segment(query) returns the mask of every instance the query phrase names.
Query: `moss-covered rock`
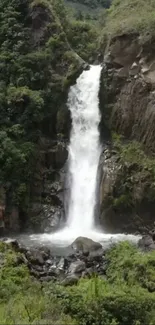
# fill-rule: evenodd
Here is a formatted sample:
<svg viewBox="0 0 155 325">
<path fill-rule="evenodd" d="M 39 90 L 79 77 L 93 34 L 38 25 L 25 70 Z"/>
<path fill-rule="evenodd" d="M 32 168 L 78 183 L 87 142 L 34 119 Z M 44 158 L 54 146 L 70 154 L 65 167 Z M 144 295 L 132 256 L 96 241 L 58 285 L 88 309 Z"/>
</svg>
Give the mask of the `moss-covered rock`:
<svg viewBox="0 0 155 325">
<path fill-rule="evenodd" d="M 118 231 L 129 232 L 139 231 L 142 232 L 146 232 L 153 226 L 154 216 L 155 197 L 154 180 L 155 176 L 154 171 L 155 161 L 153 157 L 146 154 L 141 144 L 135 141 L 129 143 L 119 136 L 114 134 L 113 137 L 113 149 L 104 153 L 105 157 L 103 164 L 103 173 L 100 189 L 101 219 L 103 226 L 109 231 L 120 232 Z"/>
</svg>

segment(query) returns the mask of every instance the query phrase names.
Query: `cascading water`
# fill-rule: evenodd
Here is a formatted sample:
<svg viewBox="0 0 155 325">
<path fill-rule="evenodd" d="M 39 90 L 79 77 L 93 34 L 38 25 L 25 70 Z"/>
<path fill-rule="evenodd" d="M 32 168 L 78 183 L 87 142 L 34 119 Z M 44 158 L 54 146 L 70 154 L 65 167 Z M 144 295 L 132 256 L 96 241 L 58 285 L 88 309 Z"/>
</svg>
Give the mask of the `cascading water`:
<svg viewBox="0 0 155 325">
<path fill-rule="evenodd" d="M 72 126 L 69 149 L 69 157 L 68 164 L 69 168 L 68 172 L 68 176 L 70 187 L 70 193 L 67 217 L 67 223 L 65 228 L 56 233 L 48 234 L 34 235 L 30 236 L 32 240 L 36 240 L 40 242 L 51 242 L 59 246 L 65 246 L 71 243 L 79 236 L 83 236 L 91 238 L 105 244 L 110 241 L 116 242 L 120 240 L 128 239 L 136 242 L 138 237 L 131 235 L 118 234 L 113 235 L 100 232 L 95 229 L 94 214 L 94 210 L 96 199 L 97 172 L 101 148 L 99 140 L 99 131 L 98 126 L 100 121 L 99 104 L 98 94 L 99 92 L 100 82 L 101 66 L 97 66 L 90 66 L 90 69 L 83 72 L 77 80 L 76 85 L 72 86 L 70 89 L 68 100 L 68 106 L 71 113 L 72 121 Z"/>
<path fill-rule="evenodd" d="M 68 217 L 67 223 L 69 228 L 74 232 L 81 233 L 94 229 L 94 213 L 97 172 L 100 153 L 99 133 L 98 126 L 100 121 L 99 104 L 98 95 L 100 83 L 101 66 L 91 66 L 90 70 L 84 71 L 78 79 L 76 85 L 72 86 L 69 93 L 68 104 L 72 119 L 72 128 L 69 149 L 69 166 L 70 188 L 70 193 Z"/>
</svg>

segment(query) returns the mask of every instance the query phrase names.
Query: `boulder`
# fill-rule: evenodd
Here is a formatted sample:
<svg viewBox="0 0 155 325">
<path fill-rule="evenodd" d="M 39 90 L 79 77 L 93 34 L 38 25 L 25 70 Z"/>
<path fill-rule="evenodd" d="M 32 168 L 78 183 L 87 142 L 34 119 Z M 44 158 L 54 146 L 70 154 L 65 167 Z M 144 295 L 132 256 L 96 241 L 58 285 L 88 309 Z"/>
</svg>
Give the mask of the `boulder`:
<svg viewBox="0 0 155 325">
<path fill-rule="evenodd" d="M 82 270 L 83 272 L 86 268 L 85 262 L 79 260 L 77 261 L 76 261 L 70 264 L 69 271 L 69 273 L 73 274 L 82 273 Z"/>
<path fill-rule="evenodd" d="M 65 269 L 67 265 L 67 259 L 66 259 L 62 257 L 59 262 L 57 266 L 58 270 L 62 271 L 65 270 Z"/>
<path fill-rule="evenodd" d="M 92 278 L 90 277 L 94 274 L 94 270 L 93 267 L 90 267 L 88 268 L 84 271 L 82 273 L 82 278 L 89 277 L 87 278 Z"/>
<path fill-rule="evenodd" d="M 44 262 L 45 264 L 43 253 L 38 250 L 32 249 L 34 250 L 27 251 L 26 256 L 29 261 L 31 264 L 44 265 Z"/>
<path fill-rule="evenodd" d="M 104 253 L 103 249 L 98 249 L 100 250 L 92 251 L 89 253 L 89 260 L 91 260 L 100 261 L 104 259 Z"/>
<path fill-rule="evenodd" d="M 44 259 L 48 260 L 49 256 L 50 258 L 50 253 L 51 253 L 49 248 L 45 246 L 43 246 L 39 248 L 39 250 L 41 253 Z"/>
<path fill-rule="evenodd" d="M 142 237 L 138 242 L 138 247 L 144 251 L 146 251 L 155 250 L 155 244 L 151 236 L 150 235 L 146 235 Z"/>
<path fill-rule="evenodd" d="M 60 283 L 65 286 L 71 285 L 74 285 L 78 283 L 79 277 L 77 275 L 73 274 L 71 275 L 69 275 Z"/>
<path fill-rule="evenodd" d="M 47 266 L 51 266 L 53 263 L 54 262 L 50 259 L 46 260 L 46 262 Z"/>
<path fill-rule="evenodd" d="M 53 265 L 49 267 L 51 268 L 48 269 L 48 275 L 53 276 L 57 276 L 58 272 L 56 267 L 57 266 Z"/>
<path fill-rule="evenodd" d="M 78 237 L 72 244 L 71 246 L 75 251 L 88 252 L 94 251 L 98 250 L 102 248 L 102 245 L 100 243 L 96 242 L 91 239 L 84 237 Z"/>
</svg>

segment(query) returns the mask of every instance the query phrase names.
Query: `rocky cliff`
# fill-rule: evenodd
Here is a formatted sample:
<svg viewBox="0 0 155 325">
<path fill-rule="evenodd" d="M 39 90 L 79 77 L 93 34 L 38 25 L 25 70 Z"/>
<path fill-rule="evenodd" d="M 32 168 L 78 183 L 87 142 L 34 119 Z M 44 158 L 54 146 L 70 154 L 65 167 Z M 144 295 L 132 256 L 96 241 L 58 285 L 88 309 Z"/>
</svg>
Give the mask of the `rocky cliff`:
<svg viewBox="0 0 155 325">
<path fill-rule="evenodd" d="M 136 9 L 140 10 L 138 1 L 133 3 L 134 7 L 130 6 L 127 0 L 123 3 L 113 4 L 104 33 L 104 41 L 102 45 L 102 50 L 104 47 L 104 62 L 105 64 L 102 75 L 100 97 L 102 116 L 101 126 L 102 142 L 107 134 L 110 145 L 103 155 L 103 160 L 101 164 L 103 172 L 100 191 L 101 215 L 101 221 L 106 230 L 116 232 L 122 231 L 127 232 L 132 232 L 136 231 L 145 232 L 153 225 L 154 218 L 155 198 L 154 184 L 155 178 L 155 162 L 154 158 L 155 148 L 155 130 L 154 126 L 155 108 L 155 58 L 154 54 L 155 38 L 153 31 L 150 28 L 153 19 L 151 15 L 150 8 L 147 8 L 146 15 L 149 15 L 149 24 L 143 21 L 146 29 L 140 25 L 142 17 L 138 17 Z M 131 16 L 127 17 L 125 9 L 128 8 Z M 122 13 L 123 20 L 119 21 Z M 124 31 L 121 30 L 121 26 L 124 26 Z M 155 6 L 152 2 L 150 5 Z M 108 33 L 107 29 L 109 25 Z"/>
</svg>

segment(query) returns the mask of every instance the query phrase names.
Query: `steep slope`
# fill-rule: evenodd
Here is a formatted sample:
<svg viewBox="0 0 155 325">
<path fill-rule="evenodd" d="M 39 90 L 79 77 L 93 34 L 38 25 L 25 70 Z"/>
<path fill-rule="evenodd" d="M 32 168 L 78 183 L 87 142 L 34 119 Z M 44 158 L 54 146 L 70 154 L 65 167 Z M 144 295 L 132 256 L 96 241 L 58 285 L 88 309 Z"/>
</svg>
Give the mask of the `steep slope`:
<svg viewBox="0 0 155 325">
<path fill-rule="evenodd" d="M 153 225 L 154 218 L 155 198 L 155 175 L 154 170 L 155 162 L 154 158 L 155 148 L 155 108 L 154 104 L 155 74 L 155 57 L 154 53 L 155 41 L 155 35 L 154 31 L 155 21 L 155 5 L 154 1 L 146 1 L 127 0 L 123 1 L 114 1 L 112 6 L 109 10 L 107 22 L 102 34 L 101 41 L 101 49 L 104 53 L 106 66 L 102 77 L 101 98 L 102 122 L 101 124 L 103 133 L 106 126 L 110 131 L 113 136 L 112 143 L 114 147 L 114 151 L 107 161 L 108 168 L 111 176 L 105 176 L 109 185 L 104 192 L 104 183 L 102 183 L 101 200 L 102 219 L 105 226 L 108 230 L 123 231 L 145 230 Z"/>
<path fill-rule="evenodd" d="M 112 2 L 112 0 L 65 0 L 66 4 L 73 8 L 75 11 L 76 12 L 77 10 L 77 14 L 82 17 L 83 16 L 85 16 L 87 19 L 91 17 L 95 18 L 96 15 L 104 8 L 109 8 Z"/>
</svg>

